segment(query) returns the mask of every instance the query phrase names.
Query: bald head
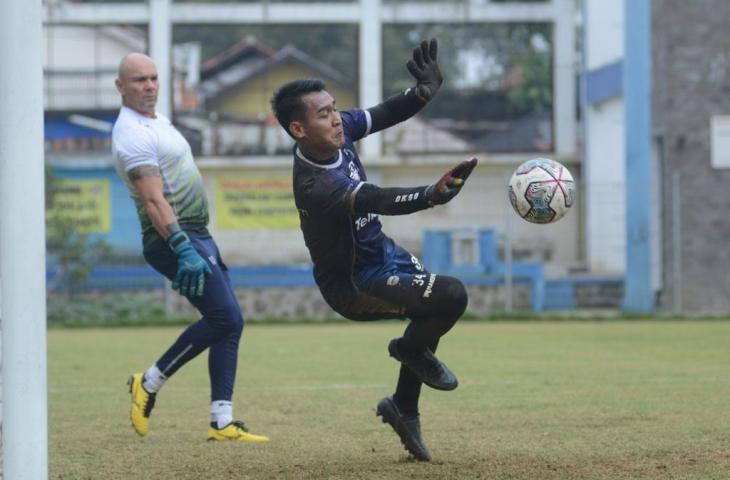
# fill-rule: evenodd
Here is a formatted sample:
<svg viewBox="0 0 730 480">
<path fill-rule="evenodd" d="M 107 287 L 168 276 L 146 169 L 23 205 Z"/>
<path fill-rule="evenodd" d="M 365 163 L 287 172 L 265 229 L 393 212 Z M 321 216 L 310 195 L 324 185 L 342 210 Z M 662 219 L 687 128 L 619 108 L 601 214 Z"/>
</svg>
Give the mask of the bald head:
<svg viewBox="0 0 730 480">
<path fill-rule="evenodd" d="M 122 104 L 148 117 L 155 118 L 155 108 L 159 87 L 157 70 L 153 60 L 145 54 L 134 52 L 124 56 L 120 62 L 118 70 L 118 77 L 115 84 L 122 97 Z"/>
<path fill-rule="evenodd" d="M 130 72 L 141 67 L 150 67 L 156 70 L 154 62 L 150 57 L 142 53 L 137 52 L 133 52 L 124 56 L 121 60 L 118 69 L 118 78 L 121 79 L 129 75 Z"/>
</svg>

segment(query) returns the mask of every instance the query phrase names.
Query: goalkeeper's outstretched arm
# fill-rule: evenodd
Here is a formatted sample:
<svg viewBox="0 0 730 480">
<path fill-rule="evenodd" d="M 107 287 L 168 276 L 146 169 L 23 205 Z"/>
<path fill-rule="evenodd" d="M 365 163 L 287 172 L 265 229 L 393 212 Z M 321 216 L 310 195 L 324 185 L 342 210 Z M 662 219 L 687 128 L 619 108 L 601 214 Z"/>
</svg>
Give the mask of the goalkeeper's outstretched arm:
<svg viewBox="0 0 730 480">
<path fill-rule="evenodd" d="M 477 159 L 473 158 L 470 160 L 462 162 L 448 171 L 433 185 L 408 188 L 395 187 L 383 188 L 367 183 L 362 183 L 354 193 L 352 208 L 353 212 L 362 214 L 371 213 L 386 215 L 403 215 L 426 209 L 438 205 L 447 203 L 458 194 L 467 179 L 477 164 Z"/>
<path fill-rule="evenodd" d="M 414 88 L 410 88 L 402 92 L 390 97 L 383 102 L 375 106 L 368 109 L 372 122 L 370 133 L 381 131 L 401 122 L 406 120 L 422 110 L 425 104 L 416 94 Z"/>
<path fill-rule="evenodd" d="M 380 104 L 368 109 L 372 120 L 371 133 L 383 130 L 407 119 L 419 112 L 436 94 L 443 81 L 437 61 L 438 41 L 432 38 L 430 42 L 423 41 L 413 50 L 413 56 L 406 64 L 407 69 L 416 80 L 416 86 L 408 89 L 403 92 L 390 97 Z"/>
</svg>

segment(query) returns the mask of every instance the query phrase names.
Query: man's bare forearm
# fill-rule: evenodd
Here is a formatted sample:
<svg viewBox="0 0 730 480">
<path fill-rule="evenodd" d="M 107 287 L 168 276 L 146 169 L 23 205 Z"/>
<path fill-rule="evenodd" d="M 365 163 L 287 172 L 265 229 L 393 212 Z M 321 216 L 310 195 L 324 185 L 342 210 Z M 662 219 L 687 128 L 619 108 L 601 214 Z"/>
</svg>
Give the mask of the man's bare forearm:
<svg viewBox="0 0 730 480">
<path fill-rule="evenodd" d="M 171 206 L 164 197 L 164 193 L 161 175 L 158 167 L 150 165 L 143 165 L 132 169 L 127 173 L 130 179 L 134 184 L 141 197 L 145 210 L 157 232 L 165 239 L 174 233 L 180 230 L 175 213 Z"/>
</svg>

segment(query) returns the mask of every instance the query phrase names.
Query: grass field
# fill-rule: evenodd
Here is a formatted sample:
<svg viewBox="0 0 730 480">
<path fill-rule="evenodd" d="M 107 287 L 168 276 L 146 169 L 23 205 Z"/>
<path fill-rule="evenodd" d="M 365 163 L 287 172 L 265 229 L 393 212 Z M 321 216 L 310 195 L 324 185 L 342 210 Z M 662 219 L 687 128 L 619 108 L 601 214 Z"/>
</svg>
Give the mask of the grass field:
<svg viewBox="0 0 730 480">
<path fill-rule="evenodd" d="M 374 416 L 377 400 L 392 392 L 398 365 L 386 355 L 386 343 L 403 329 L 399 323 L 251 326 L 244 331 L 235 396 L 235 413 L 257 432 L 272 436 L 270 444 L 209 444 L 205 442 L 209 396 L 206 355 L 201 355 L 174 376 L 160 393 L 148 437 L 138 438 L 128 421 L 129 398 L 125 384 L 128 374 L 146 368 L 182 330 L 177 328 L 51 330 L 48 337 L 50 450 L 50 477 L 56 479 L 522 479 L 730 479 L 730 321 L 646 321 L 574 322 L 461 322 L 444 340 L 438 354 L 459 375 L 461 386 L 451 393 L 424 389 L 421 405 L 423 433 L 435 459 L 430 464 L 410 461 L 394 433 Z"/>
</svg>

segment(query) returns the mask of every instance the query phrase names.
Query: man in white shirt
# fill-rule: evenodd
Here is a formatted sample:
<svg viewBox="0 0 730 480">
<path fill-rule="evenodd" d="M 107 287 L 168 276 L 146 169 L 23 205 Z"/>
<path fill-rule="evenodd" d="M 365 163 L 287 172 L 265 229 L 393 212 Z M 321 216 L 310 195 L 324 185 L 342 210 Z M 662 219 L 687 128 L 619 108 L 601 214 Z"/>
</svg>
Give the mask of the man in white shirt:
<svg viewBox="0 0 730 480">
<path fill-rule="evenodd" d="M 268 441 L 268 437 L 250 433 L 244 423 L 233 419 L 232 398 L 240 340 L 244 322 L 227 270 L 216 245 L 208 230 L 208 206 L 201 175 L 194 162 L 189 144 L 166 117 L 155 111 L 159 86 L 157 70 L 152 59 L 142 53 L 130 53 L 120 63 L 116 86 L 122 97 L 122 106 L 112 132 L 112 151 L 117 171 L 127 186 L 137 209 L 143 235 L 143 255 L 149 264 L 172 282 L 172 286 L 188 299 L 202 315 L 201 319 L 187 328 L 164 354 L 144 372 L 134 373 L 129 380 L 132 403 L 130 417 L 136 433 L 142 436 L 148 433 L 150 415 L 158 392 L 166 380 L 184 365 L 208 347 L 211 388 L 211 421 L 207 439 L 258 442 Z"/>
</svg>

